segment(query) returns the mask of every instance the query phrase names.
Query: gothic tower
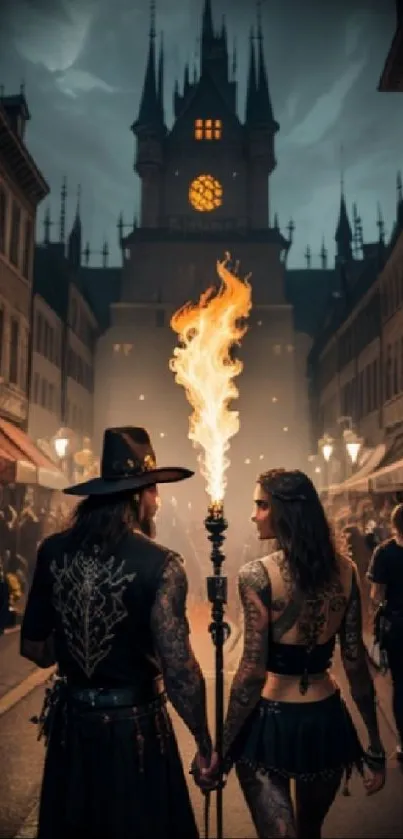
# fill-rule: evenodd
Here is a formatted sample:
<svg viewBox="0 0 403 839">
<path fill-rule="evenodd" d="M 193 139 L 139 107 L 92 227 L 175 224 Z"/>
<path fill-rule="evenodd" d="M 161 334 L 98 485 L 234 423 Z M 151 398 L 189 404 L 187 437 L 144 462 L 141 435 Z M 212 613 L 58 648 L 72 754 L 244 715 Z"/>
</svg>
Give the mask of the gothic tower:
<svg viewBox="0 0 403 839">
<path fill-rule="evenodd" d="M 104 339 L 104 365 L 99 386 L 104 389 L 107 374 L 113 391 L 109 416 L 102 415 L 102 426 L 143 420 L 166 448 L 166 456 L 180 457 L 186 446 L 189 410 L 184 393 L 175 383 L 167 365 L 176 339 L 169 326 L 171 314 L 188 300 L 197 300 L 201 292 L 217 281 L 215 263 L 229 251 L 234 261 L 239 261 L 241 275 L 252 274 L 253 306 L 249 330 L 240 350 L 245 370 L 239 380 L 241 431 L 231 447 L 232 469 L 250 465 L 250 478 L 269 464 L 302 465 L 296 441 L 303 439 L 301 415 L 296 426 L 298 394 L 295 338 L 292 306 L 287 302 L 284 287 L 285 259 L 291 242 L 282 234 L 277 223 L 271 224 L 270 176 L 276 166 L 274 143 L 279 126 L 274 117 L 268 78 L 260 4 L 250 38 L 246 104 L 244 119 L 238 114 L 237 99 L 236 59 L 229 56 L 226 21 L 217 29 L 210 0 L 203 0 L 200 41 L 200 66 L 194 74 L 185 66 L 182 83 L 176 82 L 173 94 L 174 121 L 170 128 L 166 124 L 164 104 L 164 54 L 162 42 L 157 60 L 155 6 L 152 2 L 145 73 L 138 113 L 131 127 L 136 141 L 134 169 L 141 182 L 140 222 L 121 240 L 123 271 L 120 302 L 112 307 L 111 328 Z M 195 454 L 189 449 L 188 462 L 195 462 Z"/>
</svg>

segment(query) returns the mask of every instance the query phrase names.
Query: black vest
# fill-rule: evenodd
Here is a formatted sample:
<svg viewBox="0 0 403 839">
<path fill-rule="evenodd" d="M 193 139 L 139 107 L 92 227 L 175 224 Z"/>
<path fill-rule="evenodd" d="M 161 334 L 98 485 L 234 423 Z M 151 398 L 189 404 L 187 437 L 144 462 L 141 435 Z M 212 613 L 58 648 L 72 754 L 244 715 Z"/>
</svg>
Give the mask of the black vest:
<svg viewBox="0 0 403 839">
<path fill-rule="evenodd" d="M 100 555 L 98 547 L 82 552 L 69 550 L 68 539 L 63 534 L 49 537 L 43 544 L 42 583 L 48 595 L 42 606 L 52 610 L 52 623 L 54 627 L 56 654 L 61 674 L 67 677 L 69 683 L 79 686 L 110 687 L 133 685 L 146 688 L 161 672 L 150 627 L 150 615 L 163 570 L 172 552 L 136 532 L 125 537 L 116 551 Z M 27 638 L 30 632 L 25 628 Z"/>
</svg>

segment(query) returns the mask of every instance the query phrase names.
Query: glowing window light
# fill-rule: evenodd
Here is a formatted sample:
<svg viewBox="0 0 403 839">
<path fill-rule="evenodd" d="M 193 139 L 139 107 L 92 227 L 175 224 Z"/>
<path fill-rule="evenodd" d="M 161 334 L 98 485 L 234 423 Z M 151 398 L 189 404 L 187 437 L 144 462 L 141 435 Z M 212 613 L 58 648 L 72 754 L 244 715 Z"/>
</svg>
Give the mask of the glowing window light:
<svg viewBox="0 0 403 839">
<path fill-rule="evenodd" d="M 223 189 L 219 181 L 209 174 L 201 174 L 191 182 L 189 189 L 189 201 L 195 210 L 202 212 L 211 212 L 222 205 Z"/>
</svg>

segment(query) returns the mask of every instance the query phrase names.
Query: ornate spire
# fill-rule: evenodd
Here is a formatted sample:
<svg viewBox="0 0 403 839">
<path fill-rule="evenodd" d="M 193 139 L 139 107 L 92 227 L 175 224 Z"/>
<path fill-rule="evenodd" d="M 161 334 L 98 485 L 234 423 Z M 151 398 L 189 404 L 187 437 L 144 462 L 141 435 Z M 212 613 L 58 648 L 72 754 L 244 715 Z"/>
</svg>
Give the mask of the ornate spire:
<svg viewBox="0 0 403 839">
<path fill-rule="evenodd" d="M 320 253 L 321 267 L 324 270 L 328 269 L 327 268 L 328 255 L 327 250 L 325 246 L 325 243 L 324 236 L 322 236 L 322 241 Z"/>
<path fill-rule="evenodd" d="M 80 268 L 81 262 L 82 240 L 82 228 L 80 212 L 81 208 L 80 206 L 81 202 L 81 185 L 78 185 L 77 192 L 77 198 L 76 211 L 72 229 L 69 236 L 68 245 L 68 259 L 72 266 L 76 269 Z"/>
<path fill-rule="evenodd" d="M 117 224 L 118 236 L 118 241 L 120 246 L 122 245 L 124 229 L 124 220 L 122 211 L 119 215 Z"/>
<path fill-rule="evenodd" d="M 46 209 L 45 214 L 43 225 L 44 229 L 44 237 L 43 241 L 47 246 L 50 242 L 51 227 L 53 223 L 51 220 L 50 206 L 48 205 Z"/>
<path fill-rule="evenodd" d="M 84 260 L 85 264 L 87 267 L 89 266 L 91 253 L 90 246 L 89 242 L 87 241 L 85 248 L 83 252 Z"/>
<path fill-rule="evenodd" d="M 357 209 L 357 205 L 354 201 L 353 208 L 353 235 L 354 257 L 359 259 L 362 254 L 363 250 L 363 232 L 362 221 Z"/>
<path fill-rule="evenodd" d="M 67 179 L 65 175 L 62 182 L 61 193 L 60 220 L 59 223 L 59 239 L 60 243 L 65 243 L 65 236 L 66 214 L 67 188 Z"/>
<path fill-rule="evenodd" d="M 337 257 L 338 261 L 347 261 L 352 259 L 352 248 L 353 236 L 348 216 L 345 199 L 344 188 L 344 176 L 342 171 L 341 180 L 341 192 L 339 216 L 338 222 L 335 235 L 335 239 L 337 246 Z"/>
<path fill-rule="evenodd" d="M 108 267 L 109 257 L 109 247 L 107 241 L 105 237 L 103 244 L 102 251 L 102 265 L 103 269 Z"/>
<path fill-rule="evenodd" d="M 385 225 L 383 217 L 382 209 L 379 200 L 377 203 L 377 224 L 379 235 L 378 240 L 380 245 L 384 246 L 385 240 Z"/>
<path fill-rule="evenodd" d="M 287 228 L 289 237 L 289 240 L 290 246 L 293 242 L 293 238 L 295 229 L 295 225 L 293 219 L 291 218 L 290 220 Z"/>
<path fill-rule="evenodd" d="M 311 249 L 309 245 L 308 245 L 305 252 L 304 256 L 305 256 L 307 270 L 311 268 Z"/>
<path fill-rule="evenodd" d="M 184 73 L 183 94 L 185 96 L 188 94 L 190 86 L 190 80 L 189 67 L 188 63 L 185 64 Z"/>
<path fill-rule="evenodd" d="M 270 125 L 274 123 L 273 112 L 269 90 L 268 77 L 265 62 L 263 44 L 263 36 L 261 10 L 261 0 L 257 1 L 257 29 L 258 51 L 257 89 L 257 108 L 259 112 L 259 122 L 264 125 L 268 124 Z"/>
<path fill-rule="evenodd" d="M 157 89 L 159 103 L 162 114 L 164 114 L 164 49 L 163 34 L 161 31 L 160 38 L 160 45 L 158 67 L 158 91 Z"/>
<path fill-rule="evenodd" d="M 137 120 L 133 124 L 132 129 L 135 133 L 144 129 L 161 129 L 164 121 L 157 88 L 156 69 L 155 42 L 155 0 L 151 0 L 150 7 L 150 20 L 148 56 L 144 81 Z"/>
<path fill-rule="evenodd" d="M 211 0 L 204 0 L 204 5 L 202 17 L 202 39 L 207 42 L 207 41 L 211 42 L 214 38 L 214 33 L 212 13 Z"/>
<path fill-rule="evenodd" d="M 248 71 L 247 90 L 246 99 L 245 122 L 250 125 L 253 124 L 255 117 L 257 88 L 256 67 L 256 61 L 254 43 L 254 32 L 251 26 L 250 35 L 249 69 Z"/>
<path fill-rule="evenodd" d="M 231 79 L 232 81 L 236 81 L 237 71 L 237 45 L 236 38 L 234 38 L 231 69 Z"/>
</svg>

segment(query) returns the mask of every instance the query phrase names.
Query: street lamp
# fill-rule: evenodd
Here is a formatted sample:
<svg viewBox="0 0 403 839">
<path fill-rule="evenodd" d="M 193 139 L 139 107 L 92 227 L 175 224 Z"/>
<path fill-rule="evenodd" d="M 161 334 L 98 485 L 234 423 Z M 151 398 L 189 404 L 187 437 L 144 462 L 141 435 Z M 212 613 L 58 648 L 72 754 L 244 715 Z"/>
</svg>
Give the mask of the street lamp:
<svg viewBox="0 0 403 839">
<path fill-rule="evenodd" d="M 343 432 L 343 437 L 346 447 L 349 456 L 352 464 L 356 464 L 359 453 L 362 445 L 362 439 L 358 437 L 356 433 L 351 429 L 345 429 Z"/>
<path fill-rule="evenodd" d="M 319 441 L 319 447 L 326 462 L 328 464 L 333 453 L 334 447 L 334 440 L 330 435 L 326 434 Z"/>
<path fill-rule="evenodd" d="M 72 439 L 72 433 L 70 429 L 64 427 L 59 429 L 59 430 L 53 439 L 53 445 L 57 456 L 60 460 L 64 460 L 67 454 L 68 449 Z"/>
</svg>

